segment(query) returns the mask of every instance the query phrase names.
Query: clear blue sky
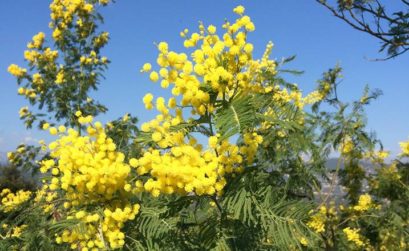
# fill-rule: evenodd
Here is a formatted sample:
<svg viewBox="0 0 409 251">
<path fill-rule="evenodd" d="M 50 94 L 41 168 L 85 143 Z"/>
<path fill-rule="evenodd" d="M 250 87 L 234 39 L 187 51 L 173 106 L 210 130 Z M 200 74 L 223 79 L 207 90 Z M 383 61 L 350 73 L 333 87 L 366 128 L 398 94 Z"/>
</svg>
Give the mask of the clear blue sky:
<svg viewBox="0 0 409 251">
<path fill-rule="evenodd" d="M 369 129 L 375 131 L 386 147 L 394 153 L 398 153 L 398 142 L 409 138 L 409 79 L 408 68 L 409 54 L 384 62 L 370 62 L 364 58 L 375 58 L 383 55 L 377 53 L 379 42 L 368 35 L 354 30 L 333 16 L 313 0 L 265 0 L 251 1 L 213 0 L 201 1 L 183 0 L 167 1 L 153 0 L 147 1 L 119 0 L 103 10 L 105 21 L 104 29 L 110 32 L 112 39 L 103 52 L 112 62 L 99 91 L 91 96 L 99 100 L 109 108 L 108 113 L 99 118 L 103 121 L 116 118 L 128 112 L 138 116 L 142 122 L 153 116 L 145 112 L 141 99 L 145 92 L 164 93 L 157 85 L 150 83 L 147 76 L 138 72 L 144 62 L 155 62 L 157 53 L 153 42 L 168 41 L 172 50 L 183 50 L 179 32 L 185 28 L 195 29 L 200 20 L 208 24 L 222 25 L 224 18 L 233 19 L 232 8 L 239 4 L 246 6 L 246 13 L 251 16 L 256 26 L 256 30 L 249 38 L 255 45 L 257 55 L 261 54 L 269 40 L 274 41 L 273 57 L 279 58 L 296 54 L 298 58 L 289 67 L 304 70 L 305 74 L 294 79 L 305 92 L 313 89 L 322 72 L 339 62 L 344 69 L 344 80 L 341 86 L 340 96 L 348 100 L 359 96 L 365 84 L 383 90 L 384 95 L 368 108 Z M 32 143 L 34 140 L 46 137 L 46 133 L 35 130 L 26 131 L 18 117 L 18 111 L 21 106 L 27 105 L 26 101 L 16 93 L 17 86 L 14 78 L 7 73 L 8 64 L 15 63 L 24 66 L 23 55 L 27 43 L 33 35 L 40 31 L 50 34 L 48 27 L 49 17 L 48 0 L 1 0 L 0 6 L 0 152 L 10 151 L 20 142 Z"/>
</svg>

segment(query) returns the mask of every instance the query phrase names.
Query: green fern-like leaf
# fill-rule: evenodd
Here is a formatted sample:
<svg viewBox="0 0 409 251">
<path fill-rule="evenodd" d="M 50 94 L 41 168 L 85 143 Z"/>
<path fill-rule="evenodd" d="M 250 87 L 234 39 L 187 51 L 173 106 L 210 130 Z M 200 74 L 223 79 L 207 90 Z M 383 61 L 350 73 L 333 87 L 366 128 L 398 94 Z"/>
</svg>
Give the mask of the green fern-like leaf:
<svg viewBox="0 0 409 251">
<path fill-rule="evenodd" d="M 251 96 L 247 95 L 239 95 L 233 99 L 230 103 L 228 103 L 216 113 L 215 120 L 215 124 L 218 131 L 221 135 L 221 139 L 226 139 L 234 135 L 245 131 L 249 128 L 251 128 L 253 124 L 255 124 L 257 118 L 255 105 Z"/>
</svg>

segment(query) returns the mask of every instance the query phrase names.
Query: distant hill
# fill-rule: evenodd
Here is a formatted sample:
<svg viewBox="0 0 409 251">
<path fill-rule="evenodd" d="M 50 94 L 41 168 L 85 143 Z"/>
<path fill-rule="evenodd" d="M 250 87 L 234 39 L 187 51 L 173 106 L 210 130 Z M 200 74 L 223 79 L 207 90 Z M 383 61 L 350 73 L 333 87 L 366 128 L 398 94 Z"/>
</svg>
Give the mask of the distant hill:
<svg viewBox="0 0 409 251">
<path fill-rule="evenodd" d="M 338 162 L 338 158 L 331 158 L 327 160 L 326 165 L 327 169 L 333 171 L 336 169 Z M 366 170 L 373 171 L 373 165 L 368 161 L 361 161 L 360 163 Z M 341 169 L 345 168 L 344 167 L 344 163 L 345 162 L 341 161 L 340 166 Z"/>
</svg>

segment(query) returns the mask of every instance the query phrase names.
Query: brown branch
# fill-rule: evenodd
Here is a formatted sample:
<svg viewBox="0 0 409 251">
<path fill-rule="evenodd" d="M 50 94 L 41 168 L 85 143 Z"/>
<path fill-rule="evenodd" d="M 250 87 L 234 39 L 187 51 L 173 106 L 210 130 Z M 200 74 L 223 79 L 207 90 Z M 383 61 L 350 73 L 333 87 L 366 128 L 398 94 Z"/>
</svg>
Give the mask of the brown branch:
<svg viewBox="0 0 409 251">
<path fill-rule="evenodd" d="M 392 59 L 405 53 L 408 51 L 409 51 L 409 47 L 406 47 L 401 51 L 385 58 L 380 58 L 370 59 L 366 58 L 367 60 L 375 62 L 384 61 L 388 61 L 386 60 Z"/>
<path fill-rule="evenodd" d="M 397 20 L 390 17 L 385 13 L 384 8 L 378 1 L 376 1 L 378 5 L 378 9 L 382 9 L 382 12 L 375 11 L 372 6 L 368 5 L 370 6 L 368 8 L 362 5 L 360 5 L 354 4 L 352 8 L 357 9 L 363 12 L 365 12 L 364 11 L 372 14 L 380 18 L 388 21 L 388 22 L 397 24 L 399 23 Z"/>
<path fill-rule="evenodd" d="M 387 58 L 380 59 L 376 59 L 372 61 L 384 61 L 395 57 L 401 55 L 409 50 L 408 48 L 409 44 L 407 41 L 395 42 L 395 37 L 409 34 L 406 30 L 394 32 L 384 32 L 382 22 L 389 22 L 389 27 L 393 24 L 399 26 L 407 24 L 404 20 L 399 20 L 399 18 L 392 18 L 386 14 L 384 8 L 378 0 L 375 0 L 377 7 L 374 7 L 369 4 L 367 6 L 355 4 L 350 8 L 337 10 L 332 6 L 328 4 L 325 0 L 316 0 L 316 2 L 325 7 L 336 17 L 342 20 L 355 29 L 369 34 L 374 37 L 380 40 L 384 43 L 380 52 L 386 47 L 393 49 Z M 369 24 L 365 19 L 365 12 L 373 15 L 375 26 Z M 358 17 L 352 10 L 356 10 L 360 11 L 360 15 Z M 409 4 L 409 0 L 404 2 Z M 402 50 L 396 53 L 400 49 Z"/>
</svg>

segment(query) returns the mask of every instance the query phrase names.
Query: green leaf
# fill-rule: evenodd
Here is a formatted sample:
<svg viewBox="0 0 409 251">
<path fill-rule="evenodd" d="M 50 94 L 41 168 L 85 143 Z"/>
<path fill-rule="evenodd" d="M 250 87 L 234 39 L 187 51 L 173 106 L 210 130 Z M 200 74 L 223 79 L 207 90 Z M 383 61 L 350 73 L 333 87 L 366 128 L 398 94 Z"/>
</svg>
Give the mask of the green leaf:
<svg viewBox="0 0 409 251">
<path fill-rule="evenodd" d="M 221 140 L 226 139 L 232 136 L 245 131 L 253 127 L 257 119 L 256 114 L 256 110 L 253 101 L 252 97 L 249 95 L 238 94 L 230 103 L 226 103 L 223 107 L 218 110 L 214 118 L 217 131 L 221 136 Z"/>
</svg>

